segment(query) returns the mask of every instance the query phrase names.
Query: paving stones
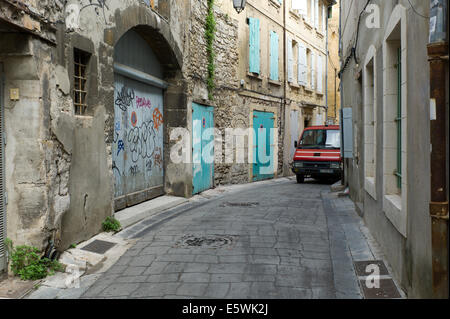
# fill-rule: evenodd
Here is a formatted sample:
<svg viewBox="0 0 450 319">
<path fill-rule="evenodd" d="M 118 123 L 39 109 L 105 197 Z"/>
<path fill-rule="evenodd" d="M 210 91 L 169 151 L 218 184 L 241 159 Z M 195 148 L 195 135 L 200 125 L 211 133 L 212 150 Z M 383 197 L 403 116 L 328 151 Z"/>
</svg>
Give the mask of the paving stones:
<svg viewBox="0 0 450 319">
<path fill-rule="evenodd" d="M 349 244 L 345 235 L 352 234 L 360 238 L 357 227 L 341 226 L 338 216 L 333 215 L 334 206 L 324 201 L 320 194 L 326 193 L 330 186 L 314 184 L 299 185 L 285 178 L 283 182 L 255 185 L 225 196 L 220 202 L 233 203 L 255 202 L 259 204 L 243 206 L 224 205 L 219 207 L 217 199 L 208 200 L 200 209 L 193 209 L 154 228 L 146 233 L 116 264 L 85 293 L 82 297 L 131 298 L 230 298 L 234 299 L 261 298 L 297 299 L 302 298 L 360 298 L 361 294 L 353 268 L 349 246 L 356 251 L 366 246 L 355 241 Z"/>
</svg>

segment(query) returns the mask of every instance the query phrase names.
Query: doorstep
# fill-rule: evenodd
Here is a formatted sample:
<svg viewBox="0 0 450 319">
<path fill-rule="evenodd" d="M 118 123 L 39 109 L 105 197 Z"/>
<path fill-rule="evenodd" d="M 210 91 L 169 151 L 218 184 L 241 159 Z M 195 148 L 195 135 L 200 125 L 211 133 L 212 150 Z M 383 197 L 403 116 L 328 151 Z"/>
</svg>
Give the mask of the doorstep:
<svg viewBox="0 0 450 319">
<path fill-rule="evenodd" d="M 115 217 L 120 223 L 123 229 L 127 228 L 147 218 L 155 215 L 167 210 L 188 202 L 188 199 L 180 197 L 170 196 L 165 195 L 157 198 L 140 204 L 132 207 L 127 208 L 116 213 L 115 212 Z"/>
</svg>

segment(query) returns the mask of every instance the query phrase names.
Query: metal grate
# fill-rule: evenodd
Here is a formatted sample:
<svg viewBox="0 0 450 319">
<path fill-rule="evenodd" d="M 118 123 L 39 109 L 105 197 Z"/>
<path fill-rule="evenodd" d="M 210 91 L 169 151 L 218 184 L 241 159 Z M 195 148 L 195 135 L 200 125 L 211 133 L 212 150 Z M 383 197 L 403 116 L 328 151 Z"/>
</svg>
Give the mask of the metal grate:
<svg viewBox="0 0 450 319">
<path fill-rule="evenodd" d="M 221 205 L 223 207 L 254 207 L 259 205 L 259 203 L 255 202 L 227 202 Z"/>
<path fill-rule="evenodd" d="M 88 78 L 87 69 L 90 57 L 90 54 L 84 52 L 74 48 L 74 97 L 75 115 L 85 115 L 87 108 L 87 82 Z"/>
<path fill-rule="evenodd" d="M 400 293 L 391 276 L 385 264 L 382 260 L 372 260 L 368 261 L 354 261 L 355 271 L 357 275 L 365 298 L 368 299 L 396 299 L 401 298 Z M 375 274 L 374 270 L 378 270 Z"/>
<path fill-rule="evenodd" d="M 368 288 L 365 281 L 363 280 L 360 281 L 361 286 L 363 289 L 364 295 L 366 299 L 400 299 L 401 296 L 393 280 L 391 279 L 381 279 L 379 288 Z"/>
<path fill-rule="evenodd" d="M 4 242 L 6 234 L 6 206 L 4 172 L 4 148 L 5 144 L 4 135 L 4 91 L 3 64 L 0 63 L 0 272 L 5 269 L 6 263 L 5 249 Z"/>
<path fill-rule="evenodd" d="M 96 240 L 80 249 L 83 250 L 93 252 L 99 254 L 103 254 L 116 245 L 116 243 L 113 243 L 100 240 Z"/>
<path fill-rule="evenodd" d="M 374 260 L 376 261 L 358 261 L 354 262 L 355 268 L 355 270 L 358 276 L 367 276 L 371 275 L 371 273 L 366 271 L 368 266 L 374 265 L 378 266 L 380 276 L 388 276 L 389 274 L 388 270 L 383 261 L 379 260 Z"/>
</svg>

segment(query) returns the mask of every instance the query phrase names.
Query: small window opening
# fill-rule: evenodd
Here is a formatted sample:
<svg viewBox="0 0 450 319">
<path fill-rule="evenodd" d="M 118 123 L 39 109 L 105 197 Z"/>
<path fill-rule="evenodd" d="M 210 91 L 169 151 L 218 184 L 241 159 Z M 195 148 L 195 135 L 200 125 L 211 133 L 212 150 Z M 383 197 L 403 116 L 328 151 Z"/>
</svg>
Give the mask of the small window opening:
<svg viewBox="0 0 450 319">
<path fill-rule="evenodd" d="M 75 115 L 85 115 L 87 111 L 87 99 L 88 95 L 87 88 L 88 70 L 88 66 L 90 58 L 90 54 L 74 48 L 74 99 Z"/>
</svg>

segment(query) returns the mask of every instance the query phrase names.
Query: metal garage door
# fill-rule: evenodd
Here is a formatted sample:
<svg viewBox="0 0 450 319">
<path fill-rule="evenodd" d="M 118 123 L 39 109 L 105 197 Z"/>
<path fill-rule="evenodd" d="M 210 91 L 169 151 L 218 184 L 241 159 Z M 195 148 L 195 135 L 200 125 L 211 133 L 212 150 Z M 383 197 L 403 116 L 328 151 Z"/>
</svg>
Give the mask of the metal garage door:
<svg viewBox="0 0 450 319">
<path fill-rule="evenodd" d="M 6 205 L 4 175 L 4 148 L 5 144 L 4 133 L 4 87 L 3 66 L 4 65 L 0 63 L 0 272 L 4 270 L 6 265 L 6 253 L 4 245 L 4 242 L 6 234 Z"/>
<path fill-rule="evenodd" d="M 160 67 L 147 43 L 135 32 L 130 32 L 116 45 L 115 67 L 115 90 L 114 99 L 115 119 L 113 153 L 113 168 L 115 180 L 115 201 L 116 211 L 162 195 L 164 194 L 163 135 L 163 89 L 167 87 L 164 81 L 158 79 L 158 74 L 162 77 Z"/>
</svg>

